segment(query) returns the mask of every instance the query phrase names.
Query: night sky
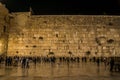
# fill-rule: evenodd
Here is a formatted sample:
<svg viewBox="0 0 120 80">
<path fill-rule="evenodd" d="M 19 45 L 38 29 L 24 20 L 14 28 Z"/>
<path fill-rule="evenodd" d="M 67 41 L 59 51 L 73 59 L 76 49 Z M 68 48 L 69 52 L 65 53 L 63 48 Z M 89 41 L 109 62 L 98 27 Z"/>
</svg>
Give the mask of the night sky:
<svg viewBox="0 0 120 80">
<path fill-rule="evenodd" d="M 45 15 L 45 14 L 49 15 L 50 14 L 68 14 L 66 15 L 72 14 L 76 15 L 77 14 L 93 14 L 91 15 L 97 14 L 102 15 L 100 14 L 120 15 L 120 0 L 0 0 L 1 2 L 5 3 L 10 12 L 20 12 L 29 11 L 31 5 L 32 11 L 33 9 L 33 14 Z"/>
</svg>

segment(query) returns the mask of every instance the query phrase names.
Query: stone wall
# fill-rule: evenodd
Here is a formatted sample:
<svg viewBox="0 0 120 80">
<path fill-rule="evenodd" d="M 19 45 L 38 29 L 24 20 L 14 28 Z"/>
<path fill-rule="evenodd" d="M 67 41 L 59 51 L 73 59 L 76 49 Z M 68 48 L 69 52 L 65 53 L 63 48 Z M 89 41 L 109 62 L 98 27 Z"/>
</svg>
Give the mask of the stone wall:
<svg viewBox="0 0 120 80">
<path fill-rule="evenodd" d="M 8 38 L 8 27 L 9 21 L 8 14 L 8 10 L 4 7 L 6 6 L 1 3 L 0 4 L 0 55 L 8 53 L 7 52 L 7 46 L 8 42 L 7 44 Z"/>
<path fill-rule="evenodd" d="M 10 22 L 8 50 L 8 56 L 18 55 L 19 56 L 43 56 L 52 55 L 54 54 L 56 56 L 120 56 L 120 16 L 113 16 L 101 15 L 103 16 L 97 15 L 30 15 L 30 13 L 28 12 L 22 12 L 20 13 L 12 13 L 11 15 Z"/>
</svg>

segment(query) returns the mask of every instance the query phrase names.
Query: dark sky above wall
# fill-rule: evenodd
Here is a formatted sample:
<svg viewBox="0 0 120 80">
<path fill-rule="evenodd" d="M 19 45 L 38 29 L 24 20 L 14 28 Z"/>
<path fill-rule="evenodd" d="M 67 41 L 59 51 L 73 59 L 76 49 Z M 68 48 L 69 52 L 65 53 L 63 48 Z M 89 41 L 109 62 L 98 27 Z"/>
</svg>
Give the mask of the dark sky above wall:
<svg viewBox="0 0 120 80">
<path fill-rule="evenodd" d="M 120 0 L 0 0 L 1 1 L 6 4 L 6 5 L 10 12 L 20 12 L 29 11 L 31 5 L 32 10 L 33 8 L 33 13 L 36 14 L 105 14 L 120 15 Z"/>
</svg>

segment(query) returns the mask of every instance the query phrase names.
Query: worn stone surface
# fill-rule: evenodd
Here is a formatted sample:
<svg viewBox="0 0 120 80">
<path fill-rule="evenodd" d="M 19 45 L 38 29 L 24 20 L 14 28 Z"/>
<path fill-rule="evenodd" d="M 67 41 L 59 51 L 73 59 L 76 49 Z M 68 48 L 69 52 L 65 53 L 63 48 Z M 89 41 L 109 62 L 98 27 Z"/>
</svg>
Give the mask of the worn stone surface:
<svg viewBox="0 0 120 80">
<path fill-rule="evenodd" d="M 105 67 L 104 64 L 100 64 L 99 68 L 95 63 L 88 62 L 86 63 L 82 62 L 78 63 L 73 63 L 73 62 L 71 63 L 62 63 L 58 64 L 58 63 L 53 64 L 49 63 L 37 63 L 35 66 L 33 63 L 29 63 L 30 67 L 28 68 L 21 68 L 21 64 L 20 63 L 18 67 L 14 66 L 10 67 L 12 66 L 7 66 L 7 67 L 2 64 L 0 66 L 1 66 L 0 69 L 0 80 L 118 80 L 120 79 L 120 75 L 119 72 L 113 72 L 115 71 L 111 72 L 109 70 L 109 66 Z"/>
<path fill-rule="evenodd" d="M 57 56 L 109 56 L 114 55 L 119 56 L 120 54 L 120 48 L 119 50 L 120 44 L 120 16 L 94 15 L 30 15 L 30 13 L 28 12 L 21 12 L 19 13 L 12 13 L 11 16 L 12 16 L 10 20 L 9 38 L 8 51 L 8 55 L 12 55 L 31 56 L 46 56 L 50 53 L 48 52 L 52 52 Z"/>
<path fill-rule="evenodd" d="M 46 56 L 50 54 L 54 54 L 56 56 L 120 56 L 120 16 L 116 16 L 98 15 L 33 15 L 32 16 L 30 12 L 24 12 L 8 13 L 8 11 L 5 7 L 5 5 L 0 4 L 0 55 L 2 54 L 6 54 L 6 52 L 8 56 L 16 56 L 14 55 L 23 56 Z"/>
<path fill-rule="evenodd" d="M 4 7 L 6 6 L 0 3 L 0 55 L 3 54 L 5 54 L 7 51 L 7 43 L 8 39 L 7 41 L 8 36 L 7 32 L 8 34 L 8 28 L 7 30 L 8 26 L 8 20 L 9 22 L 8 18 L 9 20 L 8 15 L 8 10 Z"/>
</svg>

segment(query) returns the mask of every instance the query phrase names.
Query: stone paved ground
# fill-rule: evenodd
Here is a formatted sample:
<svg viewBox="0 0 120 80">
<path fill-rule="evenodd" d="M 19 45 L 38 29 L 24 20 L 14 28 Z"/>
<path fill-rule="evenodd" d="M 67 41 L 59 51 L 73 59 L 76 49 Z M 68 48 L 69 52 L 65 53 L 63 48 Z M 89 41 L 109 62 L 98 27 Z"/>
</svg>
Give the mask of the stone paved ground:
<svg viewBox="0 0 120 80">
<path fill-rule="evenodd" d="M 30 63 L 30 68 L 25 69 L 21 68 L 21 67 L 20 63 L 18 67 L 12 67 L 14 66 L 9 67 L 5 67 L 4 64 L 1 64 L 0 67 L 0 80 L 120 80 L 120 73 L 118 72 L 111 72 L 109 71 L 109 67 L 105 67 L 102 63 L 99 68 L 95 63 L 89 62 L 87 63 L 68 63 L 70 64 L 64 63 L 57 63 L 53 64 L 47 63 L 37 63 L 36 67 L 33 63 Z"/>
</svg>

